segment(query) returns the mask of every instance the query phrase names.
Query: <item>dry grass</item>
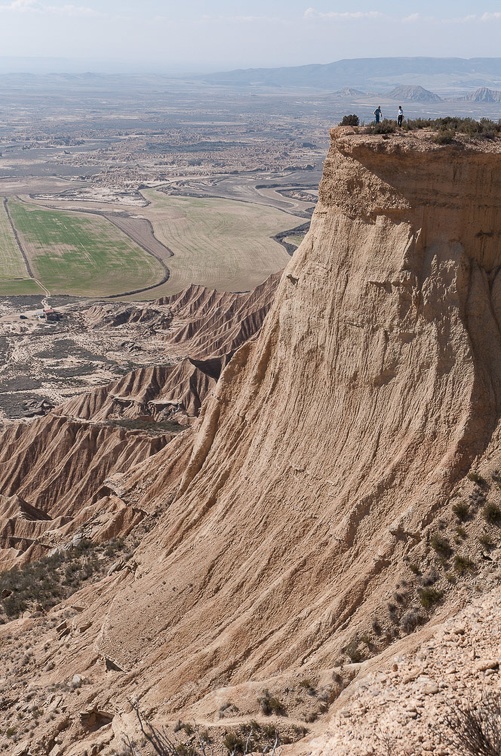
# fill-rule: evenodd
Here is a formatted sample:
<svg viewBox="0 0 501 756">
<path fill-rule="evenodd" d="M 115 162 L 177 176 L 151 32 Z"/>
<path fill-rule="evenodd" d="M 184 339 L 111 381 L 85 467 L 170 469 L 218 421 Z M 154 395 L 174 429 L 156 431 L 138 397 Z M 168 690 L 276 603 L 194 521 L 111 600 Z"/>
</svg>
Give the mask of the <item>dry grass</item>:
<svg viewBox="0 0 501 756">
<path fill-rule="evenodd" d="M 177 292 L 194 283 L 221 290 L 242 291 L 251 289 L 263 282 L 269 275 L 285 267 L 289 258 L 283 247 L 271 238 L 274 234 L 297 225 L 295 217 L 275 209 L 260 205 L 221 199 L 176 197 L 168 196 L 154 190 L 147 190 L 142 192 L 151 204 L 141 212 L 152 222 L 157 238 L 174 252 L 174 256 L 167 261 L 171 274 L 170 281 L 147 296 L 159 296 Z"/>
</svg>

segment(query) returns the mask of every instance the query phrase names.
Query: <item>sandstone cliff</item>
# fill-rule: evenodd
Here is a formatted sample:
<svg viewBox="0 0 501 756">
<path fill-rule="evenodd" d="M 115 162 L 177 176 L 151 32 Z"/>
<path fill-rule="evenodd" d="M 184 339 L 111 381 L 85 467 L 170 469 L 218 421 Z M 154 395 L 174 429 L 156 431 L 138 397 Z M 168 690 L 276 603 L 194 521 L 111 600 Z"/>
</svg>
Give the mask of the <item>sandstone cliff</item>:
<svg viewBox="0 0 501 756">
<path fill-rule="evenodd" d="M 71 634 L 53 654 L 60 671 L 42 671 L 38 686 L 84 671 L 90 682 L 87 697 L 99 711 L 108 711 L 97 736 L 77 729 L 77 703 L 68 695 L 58 754 L 81 754 L 83 738 L 102 737 L 107 748 L 135 723 L 127 699 L 133 694 L 161 723 L 182 716 L 216 724 L 222 703 L 238 702 L 239 717 L 254 717 L 264 688 L 279 692 L 298 719 L 307 703 L 298 704 L 300 682 L 314 678 L 325 694 L 322 715 L 346 683 L 369 665 L 388 663 L 391 646 L 409 649 L 486 584 L 496 591 L 496 577 L 479 566 L 489 535 L 479 513 L 488 498 L 498 507 L 499 421 L 501 406 L 501 214 L 501 145 L 441 145 L 410 135 L 370 136 L 341 130 L 334 131 L 311 230 L 282 277 L 272 308 L 257 339 L 248 341 L 234 354 L 205 403 L 193 439 L 180 437 L 120 476 L 120 500 L 156 514 L 156 523 L 134 555 L 134 564 L 101 583 L 95 596 L 89 589 L 80 594 Z M 454 502 L 468 500 L 469 518 L 457 540 L 471 565 L 451 578 Z M 319 740 L 294 747 L 298 753 L 332 753 L 336 735 L 321 736 Z M 495 541 L 488 548 L 489 571 L 497 561 Z"/>
</svg>

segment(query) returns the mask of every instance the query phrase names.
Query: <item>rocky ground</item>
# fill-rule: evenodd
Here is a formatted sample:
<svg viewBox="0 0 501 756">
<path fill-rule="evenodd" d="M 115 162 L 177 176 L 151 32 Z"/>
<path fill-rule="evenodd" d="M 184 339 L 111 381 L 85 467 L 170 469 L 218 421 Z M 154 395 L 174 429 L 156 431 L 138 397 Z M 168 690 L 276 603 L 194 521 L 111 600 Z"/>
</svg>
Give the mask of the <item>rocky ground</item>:
<svg viewBox="0 0 501 756">
<path fill-rule="evenodd" d="M 386 665 L 360 676 L 339 700 L 325 736 L 311 742 L 311 748 L 302 752 L 316 755 L 365 756 L 372 754 L 391 754 L 395 756 L 448 756 L 467 752 L 454 745 L 458 729 L 456 718 L 460 710 L 475 709 L 488 696 L 501 697 L 500 665 L 501 661 L 501 591 L 499 586 L 488 594 L 478 598 L 457 615 L 436 628 L 431 636 L 411 651 L 394 652 Z"/>
</svg>

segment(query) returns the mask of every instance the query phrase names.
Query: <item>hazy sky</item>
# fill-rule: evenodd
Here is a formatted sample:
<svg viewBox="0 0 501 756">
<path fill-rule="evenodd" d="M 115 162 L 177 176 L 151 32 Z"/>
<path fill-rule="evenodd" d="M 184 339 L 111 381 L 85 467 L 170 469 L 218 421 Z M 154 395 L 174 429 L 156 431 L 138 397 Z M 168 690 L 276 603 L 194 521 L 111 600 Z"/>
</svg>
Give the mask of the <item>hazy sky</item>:
<svg viewBox="0 0 501 756">
<path fill-rule="evenodd" d="M 0 56 L 48 56 L 99 60 L 101 70 L 105 61 L 120 60 L 128 70 L 176 69 L 190 71 L 225 70 L 238 67 L 260 67 L 332 62 L 343 58 L 401 56 L 501 57 L 501 3 L 497 0 L 422 0 L 395 2 L 391 0 L 228 0 L 77 0 L 0 0 Z"/>
</svg>

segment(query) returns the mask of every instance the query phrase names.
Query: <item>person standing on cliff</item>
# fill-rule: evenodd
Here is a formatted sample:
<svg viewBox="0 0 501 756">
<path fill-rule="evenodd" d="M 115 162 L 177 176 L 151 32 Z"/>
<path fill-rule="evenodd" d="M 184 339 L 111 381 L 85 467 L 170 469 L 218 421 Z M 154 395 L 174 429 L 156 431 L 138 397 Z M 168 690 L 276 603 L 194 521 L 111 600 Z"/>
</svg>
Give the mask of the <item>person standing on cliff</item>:
<svg viewBox="0 0 501 756">
<path fill-rule="evenodd" d="M 378 124 L 382 118 L 382 112 L 381 107 L 379 104 L 378 106 L 374 112 L 375 119 L 375 123 Z"/>
<path fill-rule="evenodd" d="M 403 111 L 401 106 L 398 107 L 397 121 L 398 127 L 402 127 L 402 126 L 404 115 Z"/>
</svg>

